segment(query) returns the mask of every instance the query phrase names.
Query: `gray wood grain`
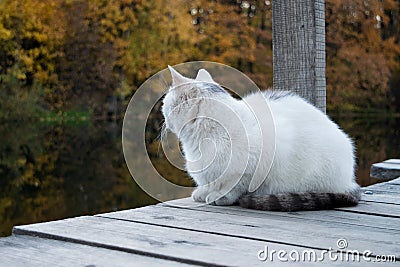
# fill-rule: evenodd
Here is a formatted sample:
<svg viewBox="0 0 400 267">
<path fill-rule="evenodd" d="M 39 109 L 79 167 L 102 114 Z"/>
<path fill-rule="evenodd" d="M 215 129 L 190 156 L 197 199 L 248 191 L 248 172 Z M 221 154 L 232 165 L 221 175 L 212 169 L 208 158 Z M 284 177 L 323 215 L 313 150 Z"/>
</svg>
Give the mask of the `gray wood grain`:
<svg viewBox="0 0 400 267">
<path fill-rule="evenodd" d="M 219 213 L 229 215 L 231 214 L 246 217 L 253 217 L 257 218 L 274 217 L 278 218 L 283 221 L 286 221 L 288 217 L 292 217 L 304 220 L 307 225 L 309 221 L 324 222 L 329 224 L 333 223 L 355 225 L 384 229 L 390 229 L 400 231 L 400 226 L 398 218 L 385 217 L 360 213 L 350 213 L 346 211 L 334 210 L 309 211 L 289 212 L 274 212 L 245 209 L 238 206 L 221 206 L 199 205 L 188 198 L 180 199 L 171 201 L 158 205 L 163 205 L 178 208 L 197 210 L 213 213 Z"/>
<path fill-rule="evenodd" d="M 100 246 L 108 249 L 128 251 L 132 253 L 150 254 L 154 256 L 165 257 L 172 259 L 177 258 L 181 260 L 208 266 L 262 266 L 273 263 L 279 266 L 283 264 L 275 258 L 274 262 L 262 262 L 257 260 L 256 253 L 267 245 L 269 249 L 290 251 L 295 250 L 301 252 L 307 248 L 265 241 L 239 237 L 226 236 L 220 233 L 210 234 L 203 231 L 181 229 L 176 227 L 172 216 L 168 216 L 164 211 L 159 214 L 155 214 L 159 220 L 168 220 L 170 225 L 159 226 L 152 224 L 133 222 L 122 219 L 112 219 L 97 217 L 85 217 L 32 225 L 16 227 L 15 233 L 19 235 L 25 235 L 40 236 L 60 240 L 67 242 L 85 244 L 96 247 Z M 225 216 L 221 220 L 227 221 L 225 225 L 214 224 L 222 230 L 229 224 L 230 220 Z M 331 262 L 327 259 L 324 261 L 334 266 L 343 266 L 340 261 Z M 243 224 L 236 228 L 235 232 L 244 232 Z M 208 218 L 204 218 L 203 224 L 213 225 L 215 221 L 208 222 Z M 264 235 L 273 232 L 267 228 L 261 229 Z M 318 262 L 307 262 L 303 265 L 312 265 L 319 264 Z M 366 266 L 364 261 L 354 264 L 358 266 Z M 189 218 L 187 225 L 193 224 L 193 219 Z M 229 227 L 235 227 L 235 223 L 231 222 Z M 245 231 L 255 227 L 247 226 Z M 331 245 L 335 245 L 335 239 Z M 322 252 L 317 249 L 317 253 Z"/>
<path fill-rule="evenodd" d="M 386 191 L 386 192 L 400 195 L 400 185 L 397 181 L 399 180 L 394 180 L 394 181 L 382 183 L 378 183 L 367 187 L 362 188 L 365 190 L 375 190 Z"/>
<path fill-rule="evenodd" d="M 266 246 L 278 250 L 283 249 L 287 251 L 299 248 L 294 246 L 274 243 L 257 240 L 252 240 L 226 236 L 159 226 L 91 216 L 86 216 L 58 221 L 14 227 L 14 234 L 36 236 L 99 247 L 156 257 L 169 259 L 191 264 L 207 266 L 214 265 L 219 266 L 223 265 L 234 266 L 257 266 L 266 264 L 257 259 L 257 252 Z"/>
<path fill-rule="evenodd" d="M 30 266 L 28 267 L 59 266 L 95 266 L 99 267 L 104 266 L 122 266 L 120 267 L 130 266 L 190 266 L 176 261 L 171 261 L 111 250 L 73 243 L 27 236 L 13 236 L 0 239 L 0 266 L 15 267 L 19 266 L 23 267 Z"/>
<path fill-rule="evenodd" d="M 387 182 L 388 184 L 395 185 L 400 185 L 400 177 L 396 179 L 394 179 L 392 180 Z"/>
<path fill-rule="evenodd" d="M 400 159 L 391 159 L 378 163 L 372 164 L 370 171 L 370 176 L 374 178 L 383 179 L 394 179 L 400 177 Z"/>
<path fill-rule="evenodd" d="M 368 214 L 372 215 L 388 217 L 396 218 L 400 218 L 400 205 L 382 203 L 372 202 L 360 202 L 357 206 L 353 207 L 339 208 L 336 209 L 338 210 L 351 212 Z"/>
<path fill-rule="evenodd" d="M 398 199 L 400 198 L 398 179 L 391 183 L 382 183 L 365 188 L 361 203 L 356 207 L 331 210 L 304 212 L 269 212 L 244 209 L 237 206 L 222 207 L 205 205 L 200 206 L 189 198 L 171 201 L 167 203 L 131 210 L 75 218 L 58 221 L 15 227 L 13 237 L 0 239 L 0 266 L 119 266 L 134 262 L 134 266 L 168 266 L 182 263 L 207 266 L 256 266 L 267 264 L 257 259 L 257 252 L 266 246 L 270 249 L 286 251 L 316 249 L 317 253 L 323 250 L 336 249 L 336 241 L 340 238 L 346 239 L 349 245 L 347 250 L 358 250 L 361 254 L 366 250 L 372 251 L 371 262 L 352 263 L 358 266 L 373 265 L 374 255 L 395 255 L 400 261 L 400 232 Z M 340 261 L 333 262 L 327 261 L 332 265 L 343 265 Z M 303 265 L 315 265 L 319 262 L 307 262 Z M 277 266 L 283 262 L 274 261 Z M 364 194 L 370 190 L 373 194 Z"/>
<path fill-rule="evenodd" d="M 363 193 L 361 197 L 363 197 L 361 199 L 366 202 L 371 202 L 384 203 L 391 204 L 400 205 L 400 192 L 387 190 L 377 187 L 373 187 L 371 188 L 366 188 L 362 189 Z"/>
<path fill-rule="evenodd" d="M 145 261 L 157 258 L 167 264 L 182 262 L 186 264 L 224 266 L 236 266 L 263 265 L 267 263 L 257 260 L 256 253 L 267 245 L 269 249 L 286 251 L 316 249 L 317 253 L 323 250 L 336 249 L 336 241 L 340 238 L 345 238 L 349 245 L 347 250 L 358 250 L 361 254 L 366 250 L 372 251 L 371 262 L 354 263 L 359 266 L 372 265 L 374 255 L 395 255 L 400 261 L 400 234 L 398 192 L 400 187 L 397 179 L 391 183 L 384 183 L 365 188 L 361 203 L 356 207 L 331 210 L 304 212 L 269 212 L 244 209 L 237 206 L 222 207 L 205 205 L 201 206 L 187 198 L 138 209 L 109 213 L 17 227 L 14 228 L 15 241 L 8 241 L 4 244 L 0 243 L 0 262 L 10 266 L 19 266 L 19 258 L 8 255 L 20 255 L 9 253 L 13 249 L 27 257 L 36 251 L 39 258 L 33 257 L 33 262 L 38 265 L 46 265 L 46 260 L 62 258 L 62 255 L 78 249 L 70 246 L 84 246 L 78 248 L 86 254 L 88 249 L 93 249 L 91 253 L 93 260 L 98 254 L 107 255 L 108 251 L 123 253 L 122 260 L 115 262 L 115 266 L 127 261 L 127 257 L 139 257 L 138 261 L 146 265 Z M 76 257 L 66 257 L 66 266 L 76 265 Z M 46 246 L 54 247 L 50 256 L 39 257 L 43 251 L 50 250 Z M 99 265 L 106 262 L 98 255 Z M 340 265 L 343 263 L 328 261 L 332 265 Z M 48 239 L 59 240 L 47 245 Z M 20 242 L 21 238 L 31 238 L 31 240 Z M 150 265 L 158 265 L 159 261 L 154 262 Z M 114 266 L 112 261 L 106 266 Z M 274 261 L 279 266 L 282 262 Z M 310 265 L 309 261 L 303 265 Z"/>
<path fill-rule="evenodd" d="M 273 85 L 274 89 L 283 90 L 292 90 L 299 94 L 325 112 L 326 108 L 326 93 L 325 48 L 325 21 L 324 0 L 303 0 L 299 1 L 273 1 Z"/>
<path fill-rule="evenodd" d="M 346 224 L 324 219 L 322 213 L 319 219 L 308 219 L 291 216 L 284 217 L 279 215 L 279 213 L 270 212 L 248 214 L 246 209 L 242 209 L 238 207 L 237 214 L 232 213 L 205 212 L 205 210 L 194 210 L 168 207 L 164 206 L 153 206 L 140 209 L 106 214 L 98 216 L 105 217 L 114 218 L 163 226 L 176 227 L 180 229 L 218 234 L 222 234 L 234 237 L 259 240 L 270 242 L 290 244 L 296 246 L 305 246 L 311 248 L 327 249 L 335 247 L 335 242 L 341 238 L 346 238 L 350 245 L 349 249 L 356 249 L 360 251 L 371 250 L 376 254 L 389 253 L 395 254 L 400 260 L 400 252 L 397 248 L 400 247 L 400 230 L 398 230 L 398 221 L 394 225 L 397 229 L 387 229 L 362 225 L 358 223 L 347 220 Z M 214 209 L 215 207 L 207 206 L 202 208 Z M 375 246 L 376 242 L 380 243 L 379 247 Z M 314 211 L 314 215 L 318 214 Z"/>
<path fill-rule="evenodd" d="M 338 208 L 334 210 L 339 210 L 348 212 L 352 212 L 380 216 L 398 218 L 400 218 L 400 206 L 393 204 L 394 205 L 384 203 L 363 201 L 363 199 L 357 206 L 353 207 L 343 208 Z M 171 205 L 183 206 L 187 205 L 190 207 L 197 206 L 200 204 L 192 202 L 189 198 L 186 200 L 181 200 L 169 201 L 168 203 Z M 385 184 L 380 186 L 386 190 L 393 190 L 392 192 L 394 193 L 393 187 L 395 187 L 397 192 L 398 187 L 400 190 L 400 186 L 394 185 Z"/>
</svg>

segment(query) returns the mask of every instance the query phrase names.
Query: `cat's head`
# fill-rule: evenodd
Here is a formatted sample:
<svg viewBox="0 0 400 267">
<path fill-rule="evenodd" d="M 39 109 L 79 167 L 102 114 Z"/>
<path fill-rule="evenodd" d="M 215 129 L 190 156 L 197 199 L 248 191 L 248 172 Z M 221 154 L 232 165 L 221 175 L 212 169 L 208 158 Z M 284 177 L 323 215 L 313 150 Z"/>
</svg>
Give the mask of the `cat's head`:
<svg viewBox="0 0 400 267">
<path fill-rule="evenodd" d="M 179 136 L 179 134 L 183 127 L 194 123 L 199 114 L 200 104 L 210 98 L 225 96 L 229 95 L 219 84 L 215 82 L 209 72 L 204 69 L 199 70 L 195 79 L 189 78 L 182 75 L 169 65 L 168 67 L 172 77 L 172 83 L 168 90 L 166 95 L 163 100 L 162 112 L 165 119 L 165 126 L 174 133 Z"/>
</svg>

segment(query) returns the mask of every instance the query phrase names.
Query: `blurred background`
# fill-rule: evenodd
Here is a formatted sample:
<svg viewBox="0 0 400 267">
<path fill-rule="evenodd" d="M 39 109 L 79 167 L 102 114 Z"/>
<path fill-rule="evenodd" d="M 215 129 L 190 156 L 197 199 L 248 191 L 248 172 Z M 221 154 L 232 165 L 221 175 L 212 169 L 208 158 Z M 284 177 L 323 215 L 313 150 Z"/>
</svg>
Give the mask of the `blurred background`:
<svg viewBox="0 0 400 267">
<path fill-rule="evenodd" d="M 126 209 L 155 203 L 135 183 L 126 167 L 122 152 L 121 139 L 122 119 L 128 102 L 138 87 L 149 77 L 167 66 L 188 61 L 203 60 L 225 63 L 244 72 L 262 88 L 272 87 L 272 0 L 175 0 L 0 0 L 0 236 L 10 235 L 13 225 L 25 224 L 74 216 Z M 400 0 L 326 0 L 327 106 L 328 113 L 355 141 L 357 148 L 357 180 L 363 186 L 378 182 L 369 177 L 370 164 L 389 158 L 400 158 Z M 172 167 L 166 160 L 159 148 L 160 115 L 157 104 L 149 119 L 146 137 L 149 154 L 157 170 L 163 175 L 182 184 L 191 183 L 185 174 Z"/>
</svg>

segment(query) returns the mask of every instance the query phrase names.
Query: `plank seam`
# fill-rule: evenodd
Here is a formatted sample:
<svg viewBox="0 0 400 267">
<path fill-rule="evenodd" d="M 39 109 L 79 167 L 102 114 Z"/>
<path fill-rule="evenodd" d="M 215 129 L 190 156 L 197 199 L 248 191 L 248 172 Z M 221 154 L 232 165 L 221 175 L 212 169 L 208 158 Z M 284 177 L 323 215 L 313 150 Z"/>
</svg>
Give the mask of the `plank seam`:
<svg viewBox="0 0 400 267">
<path fill-rule="evenodd" d="M 154 258 L 161 259 L 194 265 L 201 266 L 224 267 L 228 265 L 222 265 L 211 263 L 195 260 L 185 259 L 167 255 L 161 254 L 130 248 L 121 247 L 113 245 L 109 245 L 96 242 L 89 241 L 57 235 L 40 232 L 32 230 L 26 230 L 18 228 L 13 228 L 13 236 L 29 236 L 46 239 L 55 240 L 72 243 L 85 245 L 117 251 L 140 255 Z"/>
<path fill-rule="evenodd" d="M 380 214 L 371 212 L 359 211 L 347 210 L 340 208 L 335 209 L 333 210 L 339 210 L 339 211 L 355 213 L 362 214 L 377 216 L 383 217 L 387 217 L 399 219 L 400 217 L 400 216 L 385 214 Z"/>
<path fill-rule="evenodd" d="M 157 206 L 160 205 L 161 207 L 165 206 L 178 209 L 182 209 L 182 210 L 186 209 L 196 211 L 207 212 L 212 213 L 227 214 L 219 211 L 201 210 L 188 207 L 181 207 L 164 204 L 162 205 L 158 204 Z M 330 222 L 325 220 L 311 219 L 294 216 L 289 215 L 291 214 L 279 214 L 277 212 L 275 216 L 287 218 L 294 218 L 306 221 L 316 221 L 328 223 Z M 393 230 L 398 231 L 397 229 L 372 226 L 367 225 L 357 224 L 342 222 L 339 221 L 335 223 L 341 224 L 357 226 L 367 227 L 386 230 Z M 387 217 L 400 218 L 397 216 L 384 216 L 383 214 L 379 214 L 362 212 L 353 211 L 353 213 L 366 215 L 373 216 L 383 217 Z M 343 211 L 349 212 L 349 210 L 342 210 L 340 208 L 336 209 L 331 209 L 340 212 L 345 212 Z M 251 212 L 252 211 L 253 214 L 261 214 L 261 212 L 253 212 L 258 210 L 248 210 Z M 95 215 L 98 216 L 100 215 Z"/>
<path fill-rule="evenodd" d="M 381 201 L 371 200 L 363 200 L 363 202 L 379 203 L 383 204 L 396 205 L 400 205 L 400 203 L 394 203 Z"/>
<path fill-rule="evenodd" d="M 296 243 L 285 242 L 274 240 L 264 239 L 253 237 L 242 236 L 238 235 L 234 235 L 225 233 L 221 233 L 210 231 L 206 231 L 202 230 L 194 229 L 179 227 L 168 225 L 164 225 L 155 223 L 138 221 L 129 219 L 116 218 L 104 216 L 97 216 L 98 217 L 104 218 L 112 220 L 116 220 L 128 222 L 138 223 L 148 225 L 163 227 L 175 229 L 195 232 L 199 232 L 208 234 L 212 234 L 216 235 L 236 238 L 250 240 L 254 241 L 267 242 L 284 245 L 294 246 L 302 248 L 306 248 L 318 250 L 326 250 L 329 248 L 322 248 L 310 246 L 295 244 Z M 344 252 L 340 250 L 332 250 L 334 251 L 338 253 Z M 361 256 L 368 256 L 361 253 L 358 254 Z M 369 256 L 374 257 L 378 255 L 372 254 Z M 398 259 L 395 260 L 400 260 L 400 258 Z"/>
</svg>

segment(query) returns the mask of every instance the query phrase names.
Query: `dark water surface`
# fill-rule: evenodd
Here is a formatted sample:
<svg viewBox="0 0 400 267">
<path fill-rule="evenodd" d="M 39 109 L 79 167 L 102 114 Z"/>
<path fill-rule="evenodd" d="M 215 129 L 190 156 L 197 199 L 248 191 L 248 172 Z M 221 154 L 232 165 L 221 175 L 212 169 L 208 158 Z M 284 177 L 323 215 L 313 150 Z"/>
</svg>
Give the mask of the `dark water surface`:
<svg viewBox="0 0 400 267">
<path fill-rule="evenodd" d="M 122 153 L 121 138 L 121 122 L 102 122 L 86 122 L 70 124 L 24 123 L 4 123 L 0 125 L 0 237 L 9 235 L 13 226 L 82 215 L 127 209 L 157 203 L 149 197 L 136 185 L 126 167 Z M 335 119 L 348 134 L 355 140 L 357 148 L 358 166 L 357 175 L 359 184 L 363 186 L 378 182 L 369 177 L 370 164 L 390 158 L 400 158 L 400 119 L 380 117 L 366 118 L 336 117 Z M 148 146 L 154 165 L 168 176 L 188 182 L 186 175 L 174 169 L 157 151 L 159 145 L 155 143 Z"/>
</svg>

